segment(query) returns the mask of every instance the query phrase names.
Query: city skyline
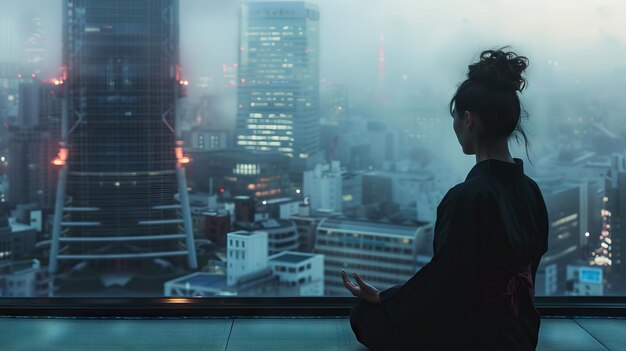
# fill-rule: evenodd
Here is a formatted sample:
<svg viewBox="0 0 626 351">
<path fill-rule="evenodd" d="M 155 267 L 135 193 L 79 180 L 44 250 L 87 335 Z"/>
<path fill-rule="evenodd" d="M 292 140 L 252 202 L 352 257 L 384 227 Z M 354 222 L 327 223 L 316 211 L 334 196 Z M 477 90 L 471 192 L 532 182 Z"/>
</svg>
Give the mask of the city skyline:
<svg viewBox="0 0 626 351">
<path fill-rule="evenodd" d="M 12 254 L 0 257 L 0 263 L 11 264 L 13 250 L 22 257 L 37 257 L 56 274 L 57 257 L 78 261 L 104 258 L 111 265 L 75 265 L 77 276 L 107 274 L 112 287 L 127 293 L 123 276 L 147 268 L 161 279 L 147 294 L 160 295 L 166 290 L 185 297 L 195 290 L 217 295 L 291 294 L 344 293 L 334 270 L 363 268 L 384 286 L 402 282 L 427 262 L 437 204 L 450 187 L 462 181 L 475 160 L 461 153 L 447 108 L 448 98 L 478 52 L 509 36 L 513 51 L 530 56 L 529 89 L 520 97 L 530 119 L 524 119 L 531 139 L 530 161 L 523 168 L 543 189 L 551 219 L 550 248 L 537 275 L 538 295 L 616 294 L 626 292 L 622 260 L 626 239 L 621 218 L 626 218 L 626 130 L 618 85 L 626 76 L 626 68 L 617 56 L 590 54 L 613 42 L 605 53 L 619 52 L 625 36 L 612 13 L 622 6 L 576 7 L 569 10 L 572 16 L 556 24 L 548 20 L 556 5 L 548 5 L 532 27 L 498 18 L 481 27 L 482 10 L 447 1 L 439 5 L 407 2 L 312 1 L 313 7 L 301 2 L 202 3 L 170 1 L 166 8 L 138 11 L 139 3 L 109 4 L 94 0 L 69 0 L 63 66 L 49 43 L 56 41 L 51 19 L 20 15 L 32 21 L 25 37 L 37 39 L 24 49 L 23 67 L 0 61 L 0 116 L 7 127 L 0 132 L 2 155 L 1 195 L 19 190 L 29 199 L 10 199 L 10 217 L 0 241 Z M 37 118 L 56 120 L 60 108 L 40 113 L 36 105 L 49 106 L 65 100 L 68 114 L 56 160 L 23 146 L 45 135 L 36 128 L 20 129 Z M 237 268 L 237 278 L 225 286 L 231 253 L 249 255 L 226 239 L 234 235 L 268 235 L 268 257 L 262 255 L 258 269 Z M 52 162 L 60 167 L 61 180 L 55 212 L 33 204 L 42 182 L 33 177 L 32 185 L 18 187 L 16 179 Z M 36 241 L 18 242 L 13 226 L 37 227 Z M 603 29 L 586 32 L 575 26 L 595 18 L 606 19 Z M 399 267 L 373 267 L 368 260 L 383 260 L 402 259 Z M 311 268 L 300 264 L 315 256 L 314 276 L 287 271 Z M 0 26 L 1 47 L 21 47 L 6 37 L 9 26 Z M 514 9 L 508 2 L 484 1 L 506 15 Z M 293 159 L 307 159 L 311 162 L 294 173 Z M 302 38 L 292 40 L 292 26 L 302 26 Z M 284 24 L 281 17 L 291 11 L 302 13 Z M 513 156 L 524 155 L 523 149 L 512 140 Z M 81 11 L 81 4 L 98 7 L 99 11 Z M 537 8 L 526 4 L 519 11 L 537 12 Z M 531 35 L 541 27 L 547 35 L 538 38 Z M 42 74 L 30 73 L 31 65 L 42 67 Z M 47 282 L 48 276 L 32 276 L 35 282 Z M 31 94 L 33 81 L 43 93 Z M 44 67 L 57 65 L 58 72 L 46 72 Z M 374 21 L 351 20 L 365 14 Z M 84 294 L 97 293 L 84 286 Z M 277 151 L 293 158 L 270 154 Z M 301 136 L 307 145 L 297 146 Z M 37 263 L 28 269 L 44 269 Z"/>
</svg>

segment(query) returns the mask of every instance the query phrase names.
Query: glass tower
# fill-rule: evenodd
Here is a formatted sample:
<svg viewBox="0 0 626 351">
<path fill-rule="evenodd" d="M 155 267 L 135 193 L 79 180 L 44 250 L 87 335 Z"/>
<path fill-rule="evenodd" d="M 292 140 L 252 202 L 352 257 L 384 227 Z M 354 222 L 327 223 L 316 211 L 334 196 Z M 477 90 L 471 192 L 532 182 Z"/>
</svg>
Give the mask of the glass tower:
<svg viewBox="0 0 626 351">
<path fill-rule="evenodd" d="M 307 159 L 317 154 L 319 147 L 319 11 L 315 6 L 302 2 L 257 2 L 242 5 L 240 19 L 239 82 L 236 146 L 240 148 L 251 150 L 280 152 L 296 159 Z"/>
<path fill-rule="evenodd" d="M 64 12 L 64 45 L 63 49 L 65 98 L 61 151 L 54 163 L 61 167 L 55 212 L 50 263 L 50 270 L 59 277 L 86 264 L 93 275 L 114 274 L 128 274 L 137 277 L 159 265 L 177 269 L 196 268 L 196 262 L 184 169 L 176 125 L 176 104 L 181 92 L 179 61 L 179 45 L 178 0 L 136 0 L 130 1 L 66 0 Z"/>
</svg>

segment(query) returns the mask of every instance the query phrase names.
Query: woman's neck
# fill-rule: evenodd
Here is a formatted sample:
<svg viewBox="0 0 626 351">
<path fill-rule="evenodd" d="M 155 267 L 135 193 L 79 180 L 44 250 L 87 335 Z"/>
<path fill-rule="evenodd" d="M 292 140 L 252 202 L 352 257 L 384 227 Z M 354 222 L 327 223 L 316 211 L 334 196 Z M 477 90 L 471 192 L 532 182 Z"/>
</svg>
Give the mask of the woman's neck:
<svg viewBox="0 0 626 351">
<path fill-rule="evenodd" d="M 494 159 L 512 163 L 515 163 L 510 153 L 508 145 L 508 141 L 506 138 L 500 140 L 494 141 L 489 144 L 485 143 L 481 145 L 477 145 L 476 150 L 476 163 L 489 159 Z"/>
</svg>

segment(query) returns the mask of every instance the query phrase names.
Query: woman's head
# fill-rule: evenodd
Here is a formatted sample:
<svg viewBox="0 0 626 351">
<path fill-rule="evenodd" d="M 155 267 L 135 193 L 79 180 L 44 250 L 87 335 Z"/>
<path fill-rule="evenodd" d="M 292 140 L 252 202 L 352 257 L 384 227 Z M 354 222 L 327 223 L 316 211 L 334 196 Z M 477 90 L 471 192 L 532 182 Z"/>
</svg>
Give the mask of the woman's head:
<svg viewBox="0 0 626 351">
<path fill-rule="evenodd" d="M 465 154 L 476 154 L 476 144 L 489 145 L 507 139 L 517 130 L 524 138 L 528 152 L 528 141 L 520 122 L 522 110 L 517 92 L 521 92 L 525 87 L 527 83 L 522 74 L 528 66 L 528 58 L 518 55 L 513 52 L 506 52 L 501 50 L 488 50 L 481 53 L 479 61 L 470 65 L 466 80 L 460 85 L 451 100 L 449 105 L 450 113 L 454 119 L 454 130 Z"/>
</svg>

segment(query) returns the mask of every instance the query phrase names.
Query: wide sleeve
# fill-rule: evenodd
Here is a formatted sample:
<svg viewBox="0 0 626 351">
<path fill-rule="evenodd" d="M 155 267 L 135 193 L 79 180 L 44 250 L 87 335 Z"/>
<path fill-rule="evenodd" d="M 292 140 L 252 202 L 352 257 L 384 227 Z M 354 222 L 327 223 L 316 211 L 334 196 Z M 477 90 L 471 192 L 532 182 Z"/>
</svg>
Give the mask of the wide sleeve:
<svg viewBox="0 0 626 351">
<path fill-rule="evenodd" d="M 402 286 L 388 289 L 380 293 L 382 307 L 397 326 L 425 328 L 431 327 L 441 321 L 448 325 L 469 322 L 471 317 L 473 294 L 472 288 L 475 278 L 479 234 L 486 224 L 486 210 L 484 201 L 480 196 L 468 194 L 466 190 L 454 187 L 442 200 L 435 227 L 436 251 L 431 261 L 427 264 Z"/>
<path fill-rule="evenodd" d="M 547 208 L 541 191 L 538 185 L 533 181 L 530 182 L 535 192 L 539 220 L 538 221 L 538 227 L 536 231 L 538 244 L 538 252 L 532 263 L 532 275 L 533 283 L 535 283 L 536 273 L 542 257 L 548 251 L 548 240 L 550 227 Z"/>
</svg>

